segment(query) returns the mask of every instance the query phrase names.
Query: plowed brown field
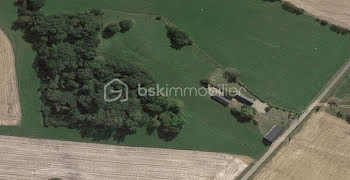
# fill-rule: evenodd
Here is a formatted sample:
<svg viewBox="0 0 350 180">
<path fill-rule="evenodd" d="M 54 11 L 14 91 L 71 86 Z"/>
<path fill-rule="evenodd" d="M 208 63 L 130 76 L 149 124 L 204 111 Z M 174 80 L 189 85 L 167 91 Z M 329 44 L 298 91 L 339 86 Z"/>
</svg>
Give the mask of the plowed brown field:
<svg viewBox="0 0 350 180">
<path fill-rule="evenodd" d="M 27 179 L 47 179 L 56 177 L 64 179 L 92 179 L 150 179 L 223 179 L 231 180 L 238 176 L 247 166 L 252 160 L 245 156 L 240 156 L 218 153 L 178 150 L 131 147 L 86 143 L 71 142 L 67 141 L 44 140 L 6 136 L 0 136 L 0 179 Z"/>
<path fill-rule="evenodd" d="M 299 7 L 304 9 L 305 11 L 314 16 L 340 26 L 345 27 L 350 29 L 350 1 L 348 0 L 286 0 L 288 1 Z"/>
<path fill-rule="evenodd" d="M 16 125 L 20 124 L 21 116 L 21 110 L 19 100 L 17 81 L 15 65 L 15 58 L 14 54 L 13 49 L 9 40 L 3 31 L 0 28 L 0 125 Z"/>
<path fill-rule="evenodd" d="M 277 180 L 282 179 L 286 180 L 290 179 L 307 180 L 327 180 L 331 179 L 344 180 L 350 179 L 350 125 L 343 120 L 324 112 L 320 112 L 312 115 L 312 116 L 303 126 L 299 133 L 294 136 L 291 141 L 284 145 L 281 149 L 261 171 L 256 175 L 254 179 L 261 180 Z"/>
</svg>

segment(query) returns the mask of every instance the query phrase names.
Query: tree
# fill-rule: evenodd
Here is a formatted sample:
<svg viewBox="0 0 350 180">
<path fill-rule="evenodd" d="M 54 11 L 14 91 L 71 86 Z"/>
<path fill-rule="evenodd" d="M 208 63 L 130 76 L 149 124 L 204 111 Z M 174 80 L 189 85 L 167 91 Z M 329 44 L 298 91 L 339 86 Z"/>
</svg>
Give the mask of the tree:
<svg viewBox="0 0 350 180">
<path fill-rule="evenodd" d="M 247 120 L 248 120 L 248 121 L 253 119 L 256 114 L 256 110 L 253 108 L 249 106 L 245 105 L 244 104 L 241 108 L 241 113 L 240 115 L 242 119 Z"/>
<path fill-rule="evenodd" d="M 127 19 L 120 21 L 119 23 L 121 30 L 119 31 L 123 33 L 129 31 L 133 26 L 133 22 L 131 20 Z"/>
<path fill-rule="evenodd" d="M 175 49 L 180 49 L 184 47 L 185 46 L 194 44 L 193 43 L 193 42 L 187 33 L 184 32 L 175 27 L 166 26 L 167 30 L 167 36 L 170 40 L 171 42 L 171 47 Z"/>
<path fill-rule="evenodd" d="M 164 112 L 166 113 L 162 113 L 159 117 L 161 124 L 158 129 L 158 133 L 159 137 L 167 141 L 169 141 L 175 138 L 181 131 L 182 130 L 185 123 L 185 122 L 182 116 L 179 116 L 172 112 Z"/>
<path fill-rule="evenodd" d="M 155 19 L 158 21 L 162 20 L 162 17 L 161 16 L 157 16 Z"/>
<path fill-rule="evenodd" d="M 116 33 L 121 31 L 121 30 L 120 26 L 116 23 L 111 23 L 113 24 L 110 24 L 107 26 L 106 27 L 104 30 L 102 35 L 104 39 L 110 38 L 116 34 Z"/>
<path fill-rule="evenodd" d="M 322 26 L 325 26 L 329 23 L 325 20 L 321 20 L 320 23 Z"/>
<path fill-rule="evenodd" d="M 265 109 L 265 112 L 269 112 L 272 108 L 271 106 L 267 106 Z"/>
<path fill-rule="evenodd" d="M 27 9 L 31 11 L 37 11 L 41 9 L 41 8 L 45 6 L 46 0 L 26 0 L 27 4 Z"/>
<path fill-rule="evenodd" d="M 338 118 L 343 118 L 344 117 L 344 113 L 340 111 L 338 111 L 336 115 L 337 115 Z"/>
<path fill-rule="evenodd" d="M 234 68 L 227 68 L 224 73 L 224 77 L 229 83 L 236 82 L 237 82 L 237 80 L 240 76 L 240 72 L 238 71 Z"/>
<path fill-rule="evenodd" d="M 231 110 L 231 114 L 234 116 L 240 115 L 240 109 L 233 107 Z"/>
<path fill-rule="evenodd" d="M 91 9 L 90 12 L 92 13 L 96 16 L 103 16 L 104 14 L 104 12 L 100 9 Z"/>
<path fill-rule="evenodd" d="M 161 123 L 158 119 L 154 118 L 150 118 L 147 124 L 147 132 L 150 134 L 155 130 L 161 125 Z"/>
<path fill-rule="evenodd" d="M 205 78 L 206 79 L 201 79 L 200 81 L 200 85 L 206 88 L 208 87 L 209 83 L 209 79 Z"/>
<path fill-rule="evenodd" d="M 244 122 L 248 122 L 252 120 L 253 120 L 253 119 L 256 114 L 256 110 L 254 108 L 247 105 L 243 105 L 240 110 L 236 108 L 232 108 L 231 110 L 231 114 L 236 117 L 238 121 Z"/>
</svg>

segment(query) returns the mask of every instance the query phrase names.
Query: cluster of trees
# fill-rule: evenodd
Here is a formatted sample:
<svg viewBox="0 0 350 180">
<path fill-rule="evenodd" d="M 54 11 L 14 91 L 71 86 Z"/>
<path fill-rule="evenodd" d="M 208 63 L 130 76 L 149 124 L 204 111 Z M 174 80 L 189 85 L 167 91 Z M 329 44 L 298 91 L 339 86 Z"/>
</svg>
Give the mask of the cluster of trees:
<svg viewBox="0 0 350 180">
<path fill-rule="evenodd" d="M 345 35 L 350 33 L 350 31 L 348 29 L 335 25 L 331 25 L 330 28 L 330 30 L 339 34 Z"/>
<path fill-rule="evenodd" d="M 119 22 L 119 23 L 121 30 L 119 31 L 123 33 L 128 31 L 133 27 L 133 23 L 134 24 L 132 20 L 126 19 Z"/>
<path fill-rule="evenodd" d="M 297 7 L 291 3 L 287 2 L 284 2 L 282 5 L 282 7 L 283 9 L 288 11 L 297 15 L 302 15 L 304 12 L 304 10 L 300 8 Z"/>
<path fill-rule="evenodd" d="M 169 38 L 171 43 L 171 47 L 175 49 L 180 49 L 188 45 L 192 45 L 193 43 L 193 42 L 189 35 L 183 31 L 182 31 L 175 27 L 171 26 L 166 26 L 167 32 L 167 37 Z"/>
<path fill-rule="evenodd" d="M 244 105 L 240 108 L 242 109 L 232 108 L 231 110 L 231 114 L 236 118 L 237 118 L 238 121 L 244 122 L 248 122 L 254 119 L 254 117 L 256 114 L 256 109 L 253 108 L 253 107 L 246 105 Z"/>
<path fill-rule="evenodd" d="M 223 75 L 226 80 L 230 83 L 232 83 L 237 82 L 237 81 L 240 76 L 241 75 L 239 71 L 234 68 L 228 68 L 226 69 L 225 70 L 225 71 Z"/>
<path fill-rule="evenodd" d="M 64 127 L 80 130 L 82 137 L 91 137 L 97 140 L 112 138 L 122 141 L 126 135 L 135 133 L 138 127 L 146 126 L 158 130 L 159 137 L 168 140 L 173 139 L 182 129 L 185 123 L 183 115 L 181 102 L 165 97 L 154 97 L 150 98 L 138 96 L 137 89 L 139 84 L 143 87 L 154 87 L 154 82 L 151 76 L 144 70 L 117 57 L 109 59 L 96 59 L 98 53 L 96 49 L 100 42 L 98 36 L 103 26 L 102 22 L 103 12 L 99 10 L 92 10 L 81 13 L 69 14 L 60 14 L 45 16 L 38 7 L 43 7 L 44 0 L 18 0 L 18 21 L 13 25 L 24 31 L 26 40 L 32 44 L 37 53 L 34 67 L 41 81 L 41 88 L 42 114 L 45 126 Z M 129 100 L 124 103 L 109 103 L 104 101 L 104 85 L 114 78 L 119 78 L 129 86 Z"/>
<path fill-rule="evenodd" d="M 126 19 L 124 20 L 123 20 L 118 23 L 112 23 L 106 26 L 102 34 L 102 37 L 106 39 L 113 37 L 117 32 L 119 32 L 123 33 L 129 31 L 133 26 L 133 22 L 131 20 L 127 19 Z"/>
</svg>

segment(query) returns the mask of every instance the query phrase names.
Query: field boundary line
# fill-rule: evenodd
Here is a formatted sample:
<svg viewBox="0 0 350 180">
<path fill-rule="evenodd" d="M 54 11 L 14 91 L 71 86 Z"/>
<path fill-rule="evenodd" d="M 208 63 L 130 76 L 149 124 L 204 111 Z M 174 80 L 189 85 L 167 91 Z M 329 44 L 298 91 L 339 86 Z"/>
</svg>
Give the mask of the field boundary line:
<svg viewBox="0 0 350 180">
<path fill-rule="evenodd" d="M 321 101 L 335 85 L 343 76 L 348 70 L 350 67 L 350 57 L 346 64 L 342 68 L 340 71 L 338 71 L 334 78 L 327 85 L 319 95 L 309 106 L 303 113 L 296 122 L 292 123 L 289 128 L 285 131 L 285 133 L 274 142 L 268 150 L 255 164 L 243 177 L 242 180 L 246 180 L 254 174 L 259 168 L 275 151 L 287 138 L 306 118 L 312 111 Z"/>
<path fill-rule="evenodd" d="M 101 9 L 104 11 L 110 12 L 114 12 L 126 14 L 138 15 L 147 16 L 160 16 L 159 14 L 147 13 L 140 13 L 130 12 L 122 11 L 107 9 Z"/>
</svg>

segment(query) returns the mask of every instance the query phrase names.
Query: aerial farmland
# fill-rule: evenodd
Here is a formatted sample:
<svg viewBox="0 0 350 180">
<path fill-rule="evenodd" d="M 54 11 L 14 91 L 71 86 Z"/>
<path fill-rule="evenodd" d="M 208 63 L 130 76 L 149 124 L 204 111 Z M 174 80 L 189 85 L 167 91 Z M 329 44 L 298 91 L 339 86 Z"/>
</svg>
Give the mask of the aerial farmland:
<svg viewBox="0 0 350 180">
<path fill-rule="evenodd" d="M 7 37 L 7 53 L 15 56 L 0 54 L 0 58 L 4 59 L 3 74 L 4 93 L 0 97 L 5 103 L 0 108 L 0 125 L 0 135 L 90 143 L 98 143 L 118 146 L 158 148 L 224 153 L 246 160 L 247 167 L 260 159 L 269 150 L 269 145 L 263 143 L 263 139 L 275 126 L 283 133 L 302 117 L 326 91 L 330 91 L 341 78 L 334 80 L 342 68 L 346 67 L 350 56 L 349 35 L 344 17 L 334 22 L 321 5 L 314 8 L 307 2 L 292 1 L 295 5 L 283 2 L 228 0 L 217 2 L 207 0 L 193 1 L 177 0 L 60 0 L 5 0 L 0 2 L 0 29 L 4 31 L 1 49 Z M 213 90 L 220 93 L 208 95 L 173 95 L 144 97 L 139 91 L 159 86 L 165 87 Z M 119 93 L 125 101 L 109 103 L 106 93 Z M 226 88 L 240 89 L 238 95 L 227 95 Z M 206 178 L 215 176 L 216 170 Z M 117 85 L 111 83 L 122 81 Z"/>
</svg>

